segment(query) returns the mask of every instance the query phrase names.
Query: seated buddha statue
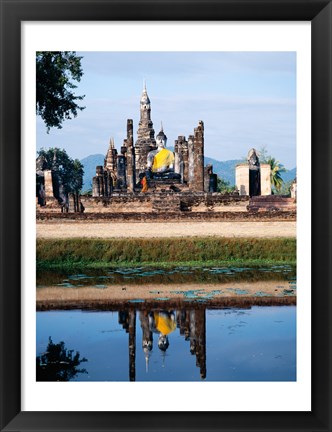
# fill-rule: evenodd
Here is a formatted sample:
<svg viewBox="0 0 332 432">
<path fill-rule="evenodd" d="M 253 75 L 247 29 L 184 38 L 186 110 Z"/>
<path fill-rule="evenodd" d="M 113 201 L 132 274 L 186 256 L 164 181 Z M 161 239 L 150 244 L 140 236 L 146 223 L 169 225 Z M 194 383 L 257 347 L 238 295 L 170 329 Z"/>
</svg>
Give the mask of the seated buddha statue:
<svg viewBox="0 0 332 432">
<path fill-rule="evenodd" d="M 157 149 L 149 152 L 147 156 L 147 178 L 164 179 L 176 179 L 180 178 L 180 174 L 176 174 L 174 171 L 174 162 L 175 158 L 173 152 L 166 148 L 167 138 L 163 131 L 163 127 L 156 138 Z"/>
</svg>

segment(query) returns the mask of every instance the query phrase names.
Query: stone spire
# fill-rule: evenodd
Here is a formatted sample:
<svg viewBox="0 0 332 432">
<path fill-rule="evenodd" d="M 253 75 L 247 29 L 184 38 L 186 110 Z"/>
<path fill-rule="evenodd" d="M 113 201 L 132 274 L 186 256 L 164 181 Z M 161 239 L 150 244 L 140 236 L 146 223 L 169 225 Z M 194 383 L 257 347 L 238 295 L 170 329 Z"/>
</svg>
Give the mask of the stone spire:
<svg viewBox="0 0 332 432">
<path fill-rule="evenodd" d="M 110 138 L 109 148 L 108 149 L 104 162 L 104 168 L 110 171 L 114 171 L 116 166 L 116 161 L 117 151 L 115 150 L 114 139 L 115 138 Z"/>
<path fill-rule="evenodd" d="M 153 128 L 153 123 L 151 119 L 151 105 L 149 97 L 147 93 L 146 85 L 144 81 L 144 86 L 142 94 L 140 101 L 140 119 L 137 134 L 137 140 L 135 144 L 135 155 L 136 177 L 137 179 L 139 176 L 139 174 L 145 172 L 147 160 L 147 154 L 152 150 L 156 150 L 155 132 Z"/>
<path fill-rule="evenodd" d="M 140 119 L 138 131 L 138 140 L 150 145 L 154 145 L 155 141 L 154 136 L 155 132 L 153 128 L 153 123 L 151 120 L 151 105 L 149 97 L 147 93 L 145 82 L 140 102 Z"/>
</svg>

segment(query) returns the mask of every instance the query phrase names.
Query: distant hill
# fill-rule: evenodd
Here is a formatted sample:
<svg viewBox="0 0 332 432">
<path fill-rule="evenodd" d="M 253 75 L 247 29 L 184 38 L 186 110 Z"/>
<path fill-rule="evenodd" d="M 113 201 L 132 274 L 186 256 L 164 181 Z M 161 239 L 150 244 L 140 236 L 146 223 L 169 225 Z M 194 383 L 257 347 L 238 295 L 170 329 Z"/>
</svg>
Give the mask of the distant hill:
<svg viewBox="0 0 332 432">
<path fill-rule="evenodd" d="M 214 165 L 213 166 L 213 172 L 219 176 L 217 177 L 219 177 L 229 182 L 231 186 L 235 185 L 235 169 L 236 165 L 244 161 L 242 160 L 237 160 L 219 161 L 212 158 L 206 157 L 204 159 L 205 165 L 210 164 Z"/>
<path fill-rule="evenodd" d="M 231 186 L 235 185 L 235 168 L 237 164 L 245 162 L 241 159 L 237 160 L 219 161 L 209 157 L 205 157 L 205 165 L 209 164 L 213 164 L 213 172 L 217 174 L 221 178 L 229 182 Z M 296 176 L 296 168 L 292 169 L 280 174 L 285 183 L 293 180 Z"/>
<path fill-rule="evenodd" d="M 284 173 L 281 174 L 282 177 L 285 183 L 289 181 L 291 181 L 295 179 L 296 175 L 296 168 L 292 168 L 294 169 L 288 170 Z"/>
<path fill-rule="evenodd" d="M 101 154 L 93 154 L 95 155 L 91 155 L 84 158 L 80 161 L 83 164 L 84 168 L 83 185 L 82 191 L 84 192 L 92 189 L 92 179 L 96 174 L 96 166 L 100 165 L 104 165 L 104 160 L 105 156 Z"/>
<path fill-rule="evenodd" d="M 221 178 L 229 182 L 231 186 L 235 185 L 235 166 L 239 163 L 244 162 L 241 159 L 237 160 L 219 161 L 213 158 L 205 157 L 204 159 L 205 165 L 209 164 L 213 164 L 213 172 L 217 174 Z M 104 165 L 104 155 L 100 154 L 94 154 L 96 155 L 91 155 L 81 160 L 84 167 L 83 188 L 83 192 L 92 189 L 92 179 L 96 173 L 96 165 Z M 282 174 L 282 177 L 285 183 L 294 179 L 296 175 L 296 168 L 291 169 Z M 173 150 L 172 146 L 167 148 Z"/>
</svg>

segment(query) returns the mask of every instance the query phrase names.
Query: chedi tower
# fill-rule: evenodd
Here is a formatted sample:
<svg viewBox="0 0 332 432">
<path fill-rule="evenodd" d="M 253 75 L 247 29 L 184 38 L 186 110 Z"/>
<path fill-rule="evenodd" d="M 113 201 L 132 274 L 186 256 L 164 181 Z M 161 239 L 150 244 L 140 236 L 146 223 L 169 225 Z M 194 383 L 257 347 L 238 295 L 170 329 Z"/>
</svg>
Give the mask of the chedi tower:
<svg viewBox="0 0 332 432">
<path fill-rule="evenodd" d="M 140 102 L 140 118 L 138 130 L 137 135 L 138 135 L 137 140 L 135 144 L 135 156 L 136 178 L 138 178 L 140 173 L 144 173 L 146 168 L 147 155 L 151 151 L 156 149 L 155 132 L 153 128 L 153 123 L 151 119 L 151 105 L 150 100 L 148 96 L 145 83 L 144 87 Z"/>
</svg>

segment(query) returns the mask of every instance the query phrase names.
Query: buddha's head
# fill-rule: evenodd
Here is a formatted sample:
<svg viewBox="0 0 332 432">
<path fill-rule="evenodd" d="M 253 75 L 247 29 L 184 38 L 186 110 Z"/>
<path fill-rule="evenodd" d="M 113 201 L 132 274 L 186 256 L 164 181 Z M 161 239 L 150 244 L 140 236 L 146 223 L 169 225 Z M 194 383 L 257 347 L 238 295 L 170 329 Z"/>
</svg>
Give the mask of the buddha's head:
<svg viewBox="0 0 332 432">
<path fill-rule="evenodd" d="M 167 143 L 167 136 L 164 134 L 163 129 L 162 127 L 161 130 L 156 137 L 156 143 L 159 149 L 160 148 L 165 148 Z"/>
<path fill-rule="evenodd" d="M 258 156 L 256 150 L 253 148 L 249 150 L 247 158 L 249 165 L 254 166 L 259 166 L 260 164 Z"/>
<path fill-rule="evenodd" d="M 169 341 L 167 335 L 160 334 L 159 336 L 158 343 L 158 348 L 162 351 L 166 351 L 169 345 Z"/>
</svg>

